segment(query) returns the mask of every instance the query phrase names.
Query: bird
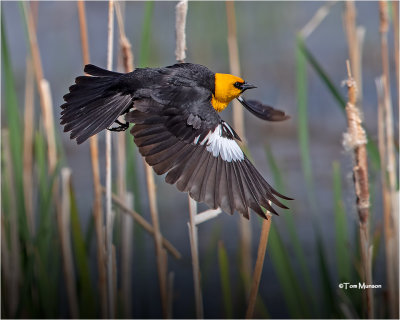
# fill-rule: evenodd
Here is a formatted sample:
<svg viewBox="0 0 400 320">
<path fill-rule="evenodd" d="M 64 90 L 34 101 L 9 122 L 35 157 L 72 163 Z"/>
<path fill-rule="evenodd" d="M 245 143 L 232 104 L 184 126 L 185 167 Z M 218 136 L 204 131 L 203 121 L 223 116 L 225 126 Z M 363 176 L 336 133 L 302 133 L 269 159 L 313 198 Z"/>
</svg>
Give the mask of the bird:
<svg viewBox="0 0 400 320">
<path fill-rule="evenodd" d="M 280 199 L 293 200 L 274 189 L 262 176 L 246 156 L 237 142 L 242 140 L 229 124 L 220 118 L 218 113 L 225 109 L 235 97 L 246 109 L 259 118 L 269 121 L 282 121 L 290 118 L 286 113 L 263 104 L 256 100 L 245 100 L 242 96 L 243 91 L 257 87 L 237 76 L 223 73 L 215 73 L 203 65 L 191 63 L 178 63 L 170 66 L 157 68 L 136 68 L 133 72 L 123 73 L 107 70 L 89 63 L 84 68 L 85 75 L 78 76 L 67 94 L 63 96 L 65 102 L 61 107 L 61 125 L 64 125 L 64 132 L 70 132 L 70 138 L 81 144 L 90 137 L 106 129 L 113 131 L 126 131 L 132 122 L 131 133 L 140 153 L 158 175 L 166 174 L 165 181 L 176 186 L 182 192 L 187 192 L 191 198 L 198 202 L 203 202 L 213 209 L 220 208 L 231 215 L 236 211 L 249 220 L 250 208 L 263 219 L 268 219 L 265 209 L 274 214 L 279 214 L 271 204 L 284 209 L 289 209 Z M 118 120 L 121 115 L 125 115 L 125 123 Z"/>
</svg>

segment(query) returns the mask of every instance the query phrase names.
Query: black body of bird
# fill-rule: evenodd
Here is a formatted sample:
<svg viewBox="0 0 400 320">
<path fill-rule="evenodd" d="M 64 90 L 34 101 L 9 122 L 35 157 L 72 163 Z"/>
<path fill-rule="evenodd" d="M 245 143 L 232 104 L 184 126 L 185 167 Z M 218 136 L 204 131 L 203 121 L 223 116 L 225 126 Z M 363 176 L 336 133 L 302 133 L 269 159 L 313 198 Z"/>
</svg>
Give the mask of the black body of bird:
<svg viewBox="0 0 400 320">
<path fill-rule="evenodd" d="M 120 131 L 127 129 L 130 123 L 135 124 L 130 131 L 141 154 L 158 175 L 167 173 L 165 181 L 176 186 L 180 191 L 187 192 L 194 200 L 205 203 L 212 208 L 219 208 L 232 215 L 235 210 L 249 219 L 249 207 L 262 217 L 267 218 L 261 207 L 275 214 L 278 214 L 268 201 L 282 208 L 288 208 L 276 198 L 291 199 L 279 193 L 270 186 L 247 158 L 234 139 L 241 140 L 230 126 L 218 116 L 218 112 L 224 109 L 232 99 L 236 98 L 252 113 L 262 119 L 272 121 L 280 121 L 289 118 L 285 113 L 255 101 L 245 101 L 240 95 L 243 91 L 255 87 L 242 79 L 228 74 L 214 73 L 204 66 L 190 63 L 183 63 L 163 68 L 139 68 L 126 74 L 109 71 L 92 65 L 86 65 L 84 71 L 91 76 L 81 76 L 76 78 L 75 83 L 64 97 L 65 102 L 62 106 L 61 124 L 65 125 L 64 132 L 71 131 L 70 137 L 80 144 L 92 136 L 105 129 Z M 118 122 L 118 116 L 125 114 L 126 123 Z M 116 122 L 118 127 L 110 128 Z"/>
</svg>

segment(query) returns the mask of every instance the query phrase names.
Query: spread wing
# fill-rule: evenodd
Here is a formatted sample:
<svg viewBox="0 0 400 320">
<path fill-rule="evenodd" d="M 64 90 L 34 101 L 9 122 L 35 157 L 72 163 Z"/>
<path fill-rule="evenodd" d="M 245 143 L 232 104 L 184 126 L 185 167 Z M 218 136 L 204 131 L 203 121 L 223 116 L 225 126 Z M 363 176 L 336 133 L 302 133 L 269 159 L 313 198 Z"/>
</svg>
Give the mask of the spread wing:
<svg viewBox="0 0 400 320">
<path fill-rule="evenodd" d="M 235 140 L 239 138 L 232 128 L 220 118 L 211 105 L 211 93 L 204 89 L 189 86 L 185 87 L 172 87 L 155 90 L 150 95 L 134 101 L 134 110 L 126 114 L 126 120 L 135 124 L 131 131 L 140 152 L 150 166 L 160 175 L 166 173 L 166 182 L 176 185 L 181 192 L 188 192 L 193 199 L 199 202 L 205 202 L 211 209 L 219 207 L 226 212 L 232 214 L 237 211 L 249 219 L 249 207 L 262 217 L 267 218 L 261 207 L 263 207 L 276 214 L 275 209 L 270 205 L 269 201 L 282 208 L 287 208 L 276 197 L 290 199 L 280 194 L 269 185 L 244 154 Z"/>
</svg>

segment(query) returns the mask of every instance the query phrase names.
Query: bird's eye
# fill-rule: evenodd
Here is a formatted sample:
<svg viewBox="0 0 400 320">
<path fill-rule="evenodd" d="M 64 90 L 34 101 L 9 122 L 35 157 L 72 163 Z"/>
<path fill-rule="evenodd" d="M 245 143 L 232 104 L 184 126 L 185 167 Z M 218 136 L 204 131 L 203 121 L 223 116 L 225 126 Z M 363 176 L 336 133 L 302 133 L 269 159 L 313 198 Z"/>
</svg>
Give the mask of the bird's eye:
<svg viewBox="0 0 400 320">
<path fill-rule="evenodd" d="M 234 83 L 234 87 L 235 87 L 239 89 L 241 89 L 241 87 L 242 83 L 238 82 L 236 82 Z"/>
</svg>

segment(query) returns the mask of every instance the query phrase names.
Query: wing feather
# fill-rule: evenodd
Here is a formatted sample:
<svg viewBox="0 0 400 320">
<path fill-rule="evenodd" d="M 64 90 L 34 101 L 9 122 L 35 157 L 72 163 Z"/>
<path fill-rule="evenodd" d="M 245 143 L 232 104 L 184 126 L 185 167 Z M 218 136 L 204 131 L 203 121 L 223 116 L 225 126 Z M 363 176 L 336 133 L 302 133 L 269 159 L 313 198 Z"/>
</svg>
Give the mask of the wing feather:
<svg viewBox="0 0 400 320">
<path fill-rule="evenodd" d="M 221 207 L 223 211 L 232 214 L 237 211 L 248 219 L 250 208 L 265 219 L 264 207 L 272 213 L 277 214 L 276 210 L 270 205 L 269 201 L 282 208 L 287 208 L 276 197 L 275 190 L 265 181 L 252 164 L 245 156 L 234 139 L 240 139 L 232 128 L 215 114 L 213 119 L 202 117 L 193 106 L 179 107 L 176 103 L 170 102 L 162 108 L 162 103 L 173 96 L 179 101 L 179 97 L 173 94 L 157 95 L 157 102 L 150 99 L 141 99 L 139 108 L 134 104 L 135 109 L 126 115 L 126 120 L 135 123 L 131 131 L 140 152 L 145 158 L 146 162 L 153 167 L 157 175 L 166 173 L 165 182 L 176 185 L 179 191 L 187 192 L 195 201 L 204 202 L 211 208 Z M 204 103 L 197 108 L 205 109 Z"/>
<path fill-rule="evenodd" d="M 181 163 L 184 158 L 191 153 L 192 150 L 189 145 L 181 145 L 179 150 L 176 154 L 172 153 L 170 157 L 167 158 L 153 167 L 157 174 L 163 174 L 167 172 L 172 168 L 176 166 L 180 163 Z"/>
</svg>

